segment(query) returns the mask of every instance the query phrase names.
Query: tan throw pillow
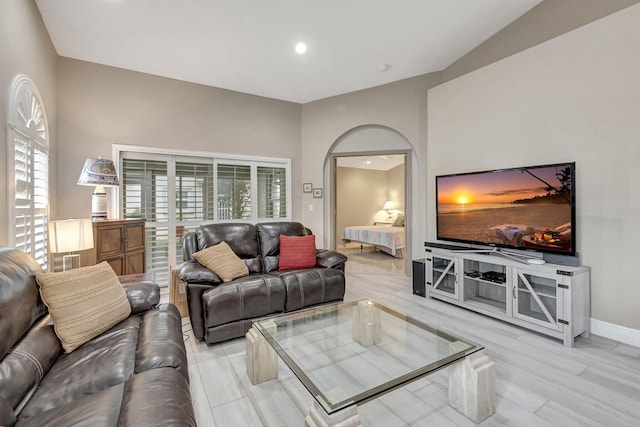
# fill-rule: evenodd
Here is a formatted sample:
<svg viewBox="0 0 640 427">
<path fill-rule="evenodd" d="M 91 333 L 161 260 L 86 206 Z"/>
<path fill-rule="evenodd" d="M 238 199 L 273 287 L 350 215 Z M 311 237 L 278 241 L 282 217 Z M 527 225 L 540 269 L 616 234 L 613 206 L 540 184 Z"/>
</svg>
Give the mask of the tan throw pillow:
<svg viewBox="0 0 640 427">
<path fill-rule="evenodd" d="M 218 275 L 225 283 L 249 274 L 247 265 L 237 256 L 226 242 L 223 241 L 218 244 L 194 253 L 193 256 L 199 263 L 208 268 Z"/>
<path fill-rule="evenodd" d="M 99 335 L 130 315 L 131 308 L 125 292 L 115 273 L 109 264 L 105 261 L 97 265 L 84 267 L 61 272 L 49 273 L 36 273 L 36 279 L 40 287 L 40 295 L 47 306 L 53 322 L 55 331 L 65 351 L 70 353 L 86 342 Z"/>
</svg>

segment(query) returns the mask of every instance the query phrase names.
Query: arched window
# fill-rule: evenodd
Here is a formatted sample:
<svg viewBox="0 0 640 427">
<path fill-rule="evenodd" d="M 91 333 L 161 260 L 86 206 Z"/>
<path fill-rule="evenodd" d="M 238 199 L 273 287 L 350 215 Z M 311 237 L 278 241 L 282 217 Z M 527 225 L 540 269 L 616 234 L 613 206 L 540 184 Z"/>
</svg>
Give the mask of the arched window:
<svg viewBox="0 0 640 427">
<path fill-rule="evenodd" d="M 42 100 L 33 81 L 25 75 L 17 75 L 13 80 L 10 88 L 7 123 L 7 164 L 8 202 L 9 210 L 8 214 L 7 233 L 9 244 L 30 254 L 45 270 L 47 266 L 47 235 L 49 204 L 49 146 L 47 121 Z"/>
</svg>

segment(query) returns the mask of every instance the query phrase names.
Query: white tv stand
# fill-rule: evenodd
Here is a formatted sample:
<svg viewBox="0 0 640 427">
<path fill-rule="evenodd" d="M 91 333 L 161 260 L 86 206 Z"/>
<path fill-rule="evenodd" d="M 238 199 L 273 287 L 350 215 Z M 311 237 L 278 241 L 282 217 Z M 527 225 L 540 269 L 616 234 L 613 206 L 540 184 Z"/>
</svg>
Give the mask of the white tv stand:
<svg viewBox="0 0 640 427">
<path fill-rule="evenodd" d="M 574 338 L 580 335 L 589 336 L 590 309 L 589 268 L 584 266 L 574 267 L 553 264 L 531 265 L 527 263 L 526 256 L 494 249 L 453 250 L 427 247 L 426 266 L 426 293 L 428 297 L 445 301 L 532 330 L 563 340 L 565 346 L 573 347 Z"/>
</svg>

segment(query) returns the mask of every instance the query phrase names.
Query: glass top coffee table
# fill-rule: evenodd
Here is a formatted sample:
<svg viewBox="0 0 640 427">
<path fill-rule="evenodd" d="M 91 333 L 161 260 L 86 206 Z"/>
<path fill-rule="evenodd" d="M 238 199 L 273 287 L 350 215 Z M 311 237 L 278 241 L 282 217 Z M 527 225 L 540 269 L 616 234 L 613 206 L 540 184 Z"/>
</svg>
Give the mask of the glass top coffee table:
<svg viewBox="0 0 640 427">
<path fill-rule="evenodd" d="M 278 377 L 277 356 L 282 359 L 315 398 L 314 406 L 306 420 L 308 425 L 332 425 L 340 422 L 349 426 L 360 425 L 357 406 L 445 367 L 449 367 L 449 401 L 452 406 L 476 422 L 480 422 L 494 412 L 495 386 L 495 366 L 484 353 L 482 346 L 426 324 L 369 299 L 331 304 L 271 317 L 254 322 L 252 329 L 247 334 L 247 374 L 254 385 Z"/>
</svg>

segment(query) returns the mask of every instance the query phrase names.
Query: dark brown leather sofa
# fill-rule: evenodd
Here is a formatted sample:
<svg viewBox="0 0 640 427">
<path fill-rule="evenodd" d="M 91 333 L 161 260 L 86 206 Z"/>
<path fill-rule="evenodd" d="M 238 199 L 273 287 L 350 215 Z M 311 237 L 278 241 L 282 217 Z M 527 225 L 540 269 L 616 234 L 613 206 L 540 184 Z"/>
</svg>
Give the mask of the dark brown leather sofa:
<svg viewBox="0 0 640 427">
<path fill-rule="evenodd" d="M 188 381 L 187 360 L 178 310 L 172 304 L 159 304 L 159 287 L 151 282 L 130 283 L 123 285 L 132 308 L 132 315 L 70 353 L 64 353 L 39 293 L 39 288 L 34 277 L 41 269 L 35 261 L 23 252 L 12 248 L 0 248 L 0 426 L 27 426 L 50 427 L 83 426 L 195 426 Z"/>
<path fill-rule="evenodd" d="M 247 332 L 255 319 L 280 312 L 288 312 L 306 307 L 343 299 L 345 291 L 344 267 L 347 257 L 337 252 L 323 249 L 316 250 L 316 266 L 311 269 L 279 271 L 279 235 L 300 236 L 310 235 L 311 231 L 298 222 L 271 222 L 258 224 L 238 223 L 225 223 L 204 225 L 184 236 L 183 241 L 184 261 L 180 268 L 180 279 L 187 283 L 187 298 L 191 323 L 194 335 L 210 344 L 242 336 Z M 249 275 L 229 282 L 224 283 L 214 272 L 198 263 L 193 257 L 193 253 L 222 242 L 226 242 L 248 267 Z"/>
</svg>

